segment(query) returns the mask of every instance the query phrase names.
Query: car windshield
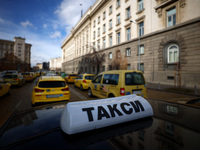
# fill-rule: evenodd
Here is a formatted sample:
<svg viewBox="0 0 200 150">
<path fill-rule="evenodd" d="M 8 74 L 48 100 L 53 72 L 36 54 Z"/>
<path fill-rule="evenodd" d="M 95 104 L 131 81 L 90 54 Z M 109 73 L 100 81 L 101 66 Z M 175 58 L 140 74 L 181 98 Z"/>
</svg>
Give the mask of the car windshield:
<svg viewBox="0 0 200 150">
<path fill-rule="evenodd" d="M 85 79 L 89 80 L 93 80 L 94 76 L 85 76 Z"/>
<path fill-rule="evenodd" d="M 145 81 L 143 75 L 141 73 L 133 72 L 131 73 L 126 73 L 125 76 L 125 84 L 128 85 L 144 85 L 145 83 Z"/>
<path fill-rule="evenodd" d="M 3 77 L 4 79 L 17 78 L 17 75 L 4 75 Z"/>
<path fill-rule="evenodd" d="M 38 87 L 43 88 L 50 88 L 61 87 L 65 87 L 66 85 L 64 81 L 43 81 L 39 82 L 39 83 Z"/>
<path fill-rule="evenodd" d="M 30 75 L 30 73 L 21 73 L 21 75 Z"/>
<path fill-rule="evenodd" d="M 71 77 L 77 77 L 79 75 L 75 74 L 70 74 Z"/>
</svg>

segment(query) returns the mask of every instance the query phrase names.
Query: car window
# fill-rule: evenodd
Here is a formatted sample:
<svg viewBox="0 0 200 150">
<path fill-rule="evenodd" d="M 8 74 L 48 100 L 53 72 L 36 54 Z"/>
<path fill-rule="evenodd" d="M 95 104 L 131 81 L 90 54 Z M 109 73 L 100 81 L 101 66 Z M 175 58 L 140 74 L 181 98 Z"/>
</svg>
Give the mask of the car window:
<svg viewBox="0 0 200 150">
<path fill-rule="evenodd" d="M 145 81 L 143 75 L 141 73 L 133 72 L 131 73 L 125 73 L 125 85 L 144 85 L 145 83 Z"/>
<path fill-rule="evenodd" d="M 103 78 L 103 84 L 107 84 L 118 85 L 119 75 L 120 74 L 105 74 Z"/>
<path fill-rule="evenodd" d="M 94 80 L 92 79 L 96 76 L 85 76 L 85 79 L 88 80 Z"/>
<path fill-rule="evenodd" d="M 17 78 L 17 75 L 4 75 L 3 78 L 6 79 L 13 78 Z"/>
<path fill-rule="evenodd" d="M 21 73 L 21 75 L 30 75 L 30 73 Z"/>
<path fill-rule="evenodd" d="M 65 87 L 66 85 L 64 81 L 41 81 L 40 83 L 39 81 L 38 87 L 43 88 L 48 88 L 61 87 Z"/>
<path fill-rule="evenodd" d="M 100 83 L 101 81 L 102 75 L 100 75 L 96 77 L 93 81 L 93 83 Z"/>
</svg>

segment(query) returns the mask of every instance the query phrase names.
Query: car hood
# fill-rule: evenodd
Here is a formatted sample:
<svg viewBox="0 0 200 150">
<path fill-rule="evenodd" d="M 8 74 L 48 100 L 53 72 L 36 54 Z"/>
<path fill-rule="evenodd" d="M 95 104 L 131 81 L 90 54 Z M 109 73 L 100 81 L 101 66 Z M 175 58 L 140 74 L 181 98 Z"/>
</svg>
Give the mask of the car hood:
<svg viewBox="0 0 200 150">
<path fill-rule="evenodd" d="M 139 148 L 148 149 L 159 149 L 162 147 L 180 149 L 196 149 L 200 147 L 199 141 L 200 137 L 199 109 L 177 104 L 151 100 L 150 102 L 154 110 L 154 117 L 150 117 L 116 125 L 100 129 L 72 135 L 65 134 L 60 127 L 60 118 L 65 106 L 64 104 L 57 104 L 24 111 L 13 114 L 7 121 L 1 129 L 0 148 L 5 149 L 77 149 L 141 149 Z"/>
</svg>

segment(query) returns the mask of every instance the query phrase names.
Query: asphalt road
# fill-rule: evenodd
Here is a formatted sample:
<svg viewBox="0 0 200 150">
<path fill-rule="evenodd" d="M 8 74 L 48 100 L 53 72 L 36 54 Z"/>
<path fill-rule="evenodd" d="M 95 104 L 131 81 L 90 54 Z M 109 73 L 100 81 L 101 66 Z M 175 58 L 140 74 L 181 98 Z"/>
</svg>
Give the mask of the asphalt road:
<svg viewBox="0 0 200 150">
<path fill-rule="evenodd" d="M 36 79 L 32 82 L 27 82 L 24 86 L 20 87 L 11 87 L 11 94 L 10 96 L 6 95 L 2 97 L 0 97 L 0 127 L 11 114 L 16 111 L 21 111 L 26 109 L 30 109 L 32 108 L 31 103 L 31 96 L 33 88 L 35 85 L 37 81 L 37 79 Z M 91 99 L 91 98 L 87 96 L 87 91 L 81 91 L 80 89 L 76 88 L 75 89 L 73 84 L 69 84 L 71 96 L 70 99 L 70 101 L 78 101 L 87 100 Z"/>
<path fill-rule="evenodd" d="M 35 86 L 37 79 L 35 81 L 31 82 L 27 82 L 24 86 L 20 87 L 11 87 L 11 95 L 9 96 L 6 95 L 2 97 L 0 97 L 0 127 L 11 114 L 16 111 L 21 111 L 23 110 L 32 108 L 31 103 L 31 96 L 34 85 Z M 171 93 L 161 91 L 151 90 L 149 88 L 147 94 L 150 99 L 155 99 L 169 101 L 174 101 L 178 99 L 179 100 L 182 102 L 183 100 L 183 102 L 189 99 L 194 98 L 194 96 L 184 95 L 179 94 Z M 80 89 L 76 88 L 75 89 L 73 84 L 68 84 L 70 89 L 71 97 L 70 96 L 70 101 L 80 101 L 84 100 L 99 99 L 97 98 L 92 98 L 88 97 L 87 92 L 88 91 L 81 91 Z"/>
</svg>

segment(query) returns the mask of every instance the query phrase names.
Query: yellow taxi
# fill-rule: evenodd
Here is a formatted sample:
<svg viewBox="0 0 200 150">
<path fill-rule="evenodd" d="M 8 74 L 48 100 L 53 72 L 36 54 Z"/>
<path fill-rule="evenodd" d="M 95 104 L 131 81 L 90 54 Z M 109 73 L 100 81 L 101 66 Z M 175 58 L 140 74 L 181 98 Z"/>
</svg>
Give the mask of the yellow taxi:
<svg viewBox="0 0 200 150">
<path fill-rule="evenodd" d="M 78 77 L 79 78 L 75 79 L 74 84 L 75 87 L 79 87 L 81 90 L 88 89 L 88 86 L 95 76 L 94 74 L 82 74 L 78 75 Z"/>
<path fill-rule="evenodd" d="M 65 77 L 66 82 L 69 83 L 74 83 L 75 80 L 78 76 L 78 74 L 71 73 L 66 76 L 68 77 Z"/>
<path fill-rule="evenodd" d="M 21 73 L 21 74 L 26 80 L 27 81 L 33 81 L 34 79 L 33 74 L 29 72 L 25 72 L 27 73 Z"/>
<path fill-rule="evenodd" d="M 0 97 L 6 94 L 10 95 L 11 91 L 10 89 L 11 85 L 10 83 L 3 83 L 1 80 L 0 82 Z"/>
<path fill-rule="evenodd" d="M 5 80 L 3 81 L 10 83 L 11 85 L 15 85 L 20 86 L 24 85 L 26 81 L 24 77 L 20 74 L 6 74 L 1 78 Z"/>
<path fill-rule="evenodd" d="M 37 76 L 36 72 L 30 72 L 34 79 L 38 78 L 37 77 Z"/>
<path fill-rule="evenodd" d="M 37 103 L 52 102 L 68 100 L 70 100 L 70 93 L 69 88 L 65 81 L 62 77 L 58 76 L 41 76 L 38 81 L 36 86 L 33 88 L 32 95 L 32 104 L 33 106 Z"/>
<path fill-rule="evenodd" d="M 135 94 L 142 97 L 147 98 L 147 92 L 146 83 L 142 72 L 141 71 L 129 70 L 112 70 L 114 71 L 109 71 L 103 72 L 96 76 L 89 85 L 88 90 L 88 96 L 93 96 L 93 95 L 101 98 L 114 97 L 122 96 L 126 95 Z"/>
</svg>

